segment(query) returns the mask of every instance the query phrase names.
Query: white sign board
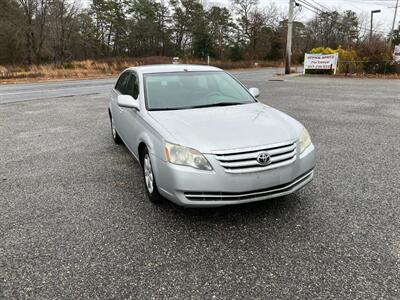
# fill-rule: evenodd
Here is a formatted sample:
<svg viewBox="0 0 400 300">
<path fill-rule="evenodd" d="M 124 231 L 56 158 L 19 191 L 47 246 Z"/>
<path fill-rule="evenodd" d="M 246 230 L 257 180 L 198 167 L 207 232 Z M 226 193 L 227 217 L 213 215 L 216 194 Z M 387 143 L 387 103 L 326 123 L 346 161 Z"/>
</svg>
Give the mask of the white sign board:
<svg viewBox="0 0 400 300">
<path fill-rule="evenodd" d="M 307 54 L 306 52 L 305 56 L 304 65 L 304 74 L 306 70 L 306 69 L 321 70 L 334 70 L 334 74 L 336 74 L 337 65 L 338 59 L 338 53 L 332 54 Z"/>
<path fill-rule="evenodd" d="M 399 62 L 400 62 L 400 45 L 396 45 L 394 50 L 394 54 L 393 55 L 394 61 Z"/>
</svg>

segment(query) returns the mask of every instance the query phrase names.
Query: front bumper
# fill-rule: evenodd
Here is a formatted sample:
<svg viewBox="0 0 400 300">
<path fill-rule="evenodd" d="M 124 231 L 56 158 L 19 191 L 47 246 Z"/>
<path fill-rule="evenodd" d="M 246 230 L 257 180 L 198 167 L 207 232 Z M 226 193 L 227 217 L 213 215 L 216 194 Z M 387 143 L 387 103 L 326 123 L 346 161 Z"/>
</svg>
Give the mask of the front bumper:
<svg viewBox="0 0 400 300">
<path fill-rule="evenodd" d="M 295 162 L 284 167 L 259 172 L 239 174 L 230 174 L 225 172 L 216 159 L 214 155 L 205 155 L 213 167 L 214 171 L 203 171 L 188 167 L 173 165 L 154 156 L 152 158 L 153 167 L 159 191 L 163 196 L 181 206 L 196 207 L 213 207 L 246 203 L 259 201 L 282 196 L 293 193 L 303 187 L 313 179 L 313 171 L 315 164 L 315 150 L 312 144 L 301 155 L 297 155 Z"/>
</svg>

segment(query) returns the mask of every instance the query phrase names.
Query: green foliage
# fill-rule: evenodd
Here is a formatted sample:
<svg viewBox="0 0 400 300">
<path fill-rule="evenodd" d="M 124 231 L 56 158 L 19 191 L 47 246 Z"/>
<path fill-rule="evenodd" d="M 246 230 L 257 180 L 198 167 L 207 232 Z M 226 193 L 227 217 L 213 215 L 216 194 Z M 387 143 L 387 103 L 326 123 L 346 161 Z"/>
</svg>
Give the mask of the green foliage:
<svg viewBox="0 0 400 300">
<path fill-rule="evenodd" d="M 229 59 L 233 61 L 239 61 L 244 59 L 244 57 L 242 51 L 242 50 L 238 44 L 234 44 L 230 49 L 230 52 Z"/>
<path fill-rule="evenodd" d="M 232 19 L 230 11 L 226 8 L 216 7 L 212 7 L 207 13 L 207 19 L 211 41 L 211 46 L 213 50 L 211 55 L 218 59 L 224 59 L 226 55 L 227 49 L 232 42 L 231 32 L 235 29 L 235 25 Z"/>
</svg>

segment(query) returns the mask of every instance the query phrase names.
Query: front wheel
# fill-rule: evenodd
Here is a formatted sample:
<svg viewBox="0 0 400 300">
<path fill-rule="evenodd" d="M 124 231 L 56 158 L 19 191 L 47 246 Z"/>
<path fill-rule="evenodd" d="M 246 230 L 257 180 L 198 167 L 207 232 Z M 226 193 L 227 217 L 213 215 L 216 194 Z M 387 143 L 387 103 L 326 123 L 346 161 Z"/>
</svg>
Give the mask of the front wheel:
<svg viewBox="0 0 400 300">
<path fill-rule="evenodd" d="M 143 151 L 142 158 L 142 164 L 144 181 L 147 194 L 150 201 L 154 203 L 161 203 L 163 200 L 162 196 L 159 194 L 157 186 L 154 175 L 149 153 L 146 147 Z"/>
</svg>

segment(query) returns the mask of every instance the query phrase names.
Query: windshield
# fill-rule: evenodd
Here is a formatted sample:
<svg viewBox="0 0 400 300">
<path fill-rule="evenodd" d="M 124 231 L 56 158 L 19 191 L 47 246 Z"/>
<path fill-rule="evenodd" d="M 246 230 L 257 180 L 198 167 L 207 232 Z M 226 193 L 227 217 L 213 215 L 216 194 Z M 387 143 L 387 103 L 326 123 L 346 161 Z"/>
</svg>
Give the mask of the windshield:
<svg viewBox="0 0 400 300">
<path fill-rule="evenodd" d="M 234 79 L 226 73 L 221 71 L 212 71 L 210 72 L 184 72 L 145 74 L 144 79 L 146 99 L 146 105 L 149 110 L 171 110 L 197 108 L 215 106 L 238 105 L 256 102 L 248 91 L 244 88 Z"/>
</svg>

